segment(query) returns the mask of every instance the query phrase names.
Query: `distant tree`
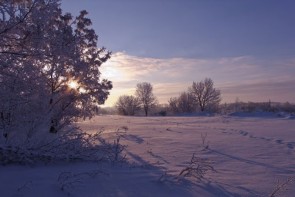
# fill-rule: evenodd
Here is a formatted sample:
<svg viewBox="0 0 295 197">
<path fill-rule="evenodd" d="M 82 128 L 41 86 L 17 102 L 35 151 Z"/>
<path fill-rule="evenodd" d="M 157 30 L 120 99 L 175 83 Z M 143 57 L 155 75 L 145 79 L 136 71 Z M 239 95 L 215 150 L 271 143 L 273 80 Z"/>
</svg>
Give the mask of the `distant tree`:
<svg viewBox="0 0 295 197">
<path fill-rule="evenodd" d="M 196 103 L 194 99 L 194 95 L 193 97 L 192 93 L 188 92 L 182 92 L 179 97 L 178 100 L 178 107 L 181 112 L 188 113 L 194 112 L 196 109 Z"/>
<path fill-rule="evenodd" d="M 174 113 L 178 113 L 179 112 L 178 99 L 177 97 L 171 97 L 168 102 L 169 106 L 169 109 Z"/>
<path fill-rule="evenodd" d="M 150 83 L 144 82 L 137 84 L 137 86 L 135 94 L 136 96 L 139 100 L 144 110 L 146 116 L 148 116 L 148 113 L 151 108 L 156 105 L 157 101 L 157 100 L 153 93 L 153 87 Z"/>
<path fill-rule="evenodd" d="M 212 79 L 208 78 L 207 78 L 203 81 L 197 82 L 193 82 L 192 86 L 190 89 L 191 94 L 193 95 L 194 99 L 199 106 L 201 111 L 203 111 L 207 110 L 207 108 L 214 106 L 219 105 L 219 104 L 221 100 L 221 95 L 220 90 L 215 89 L 214 86 Z"/>
<path fill-rule="evenodd" d="M 174 113 L 190 113 L 195 111 L 196 109 L 196 103 L 194 99 L 194 96 L 189 92 L 182 92 L 179 97 L 173 97 L 168 101 L 170 110 Z"/>
<path fill-rule="evenodd" d="M 135 115 L 135 114 L 139 109 L 140 111 L 140 105 L 141 105 L 138 99 L 139 98 L 137 98 L 133 96 L 123 95 L 122 97 L 121 95 L 115 105 L 117 110 L 119 114 L 124 115 Z"/>
<path fill-rule="evenodd" d="M 235 109 L 235 112 L 237 112 L 241 111 L 241 102 L 238 97 L 236 97 L 234 105 Z"/>
<path fill-rule="evenodd" d="M 167 104 L 157 104 L 153 110 L 154 111 L 156 115 L 165 116 L 166 116 L 168 111 L 169 111 L 169 105 Z"/>
</svg>

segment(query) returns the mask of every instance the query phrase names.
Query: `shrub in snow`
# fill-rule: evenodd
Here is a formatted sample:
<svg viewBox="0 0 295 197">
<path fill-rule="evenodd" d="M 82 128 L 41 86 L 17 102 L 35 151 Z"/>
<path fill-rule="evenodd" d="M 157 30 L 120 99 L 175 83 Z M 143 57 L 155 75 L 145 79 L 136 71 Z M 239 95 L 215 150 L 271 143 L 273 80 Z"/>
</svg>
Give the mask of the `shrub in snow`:
<svg viewBox="0 0 295 197">
<path fill-rule="evenodd" d="M 94 134 L 85 133 L 79 130 L 73 131 L 71 130 L 67 132 L 62 132 L 56 135 L 47 134 L 48 138 L 41 140 L 37 138 L 27 141 L 23 144 L 15 145 L 16 143 L 12 146 L 8 145 L 4 145 L 0 146 L 0 164 L 10 164 L 14 163 L 25 164 L 33 164 L 38 162 L 42 162 L 67 161 L 75 161 L 79 160 L 88 161 L 108 161 L 115 162 L 124 161 L 122 154 L 126 146 L 121 145 L 119 136 L 112 144 L 108 142 L 101 137 L 101 131 Z"/>
<path fill-rule="evenodd" d="M 205 158 L 202 158 L 195 155 L 195 153 L 194 153 L 188 165 L 188 166 L 181 170 L 181 171 L 178 176 L 178 178 L 182 177 L 195 178 L 200 181 L 205 178 L 206 173 L 209 171 L 211 171 L 216 172 L 213 166 L 211 161 Z"/>
</svg>

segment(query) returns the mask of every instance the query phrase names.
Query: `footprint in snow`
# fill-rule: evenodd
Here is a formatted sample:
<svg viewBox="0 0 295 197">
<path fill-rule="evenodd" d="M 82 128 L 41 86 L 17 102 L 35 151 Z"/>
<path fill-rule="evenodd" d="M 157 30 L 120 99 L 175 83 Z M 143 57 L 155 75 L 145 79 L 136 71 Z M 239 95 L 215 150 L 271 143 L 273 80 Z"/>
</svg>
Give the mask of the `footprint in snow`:
<svg viewBox="0 0 295 197">
<path fill-rule="evenodd" d="M 241 135 L 246 136 L 248 135 L 248 132 L 244 131 L 241 130 L 240 133 Z"/>
<path fill-rule="evenodd" d="M 277 140 L 276 139 L 276 143 L 281 144 L 283 144 L 283 140 L 279 140 L 281 139 Z"/>
<path fill-rule="evenodd" d="M 267 141 L 271 141 L 271 139 L 269 138 L 264 137 L 260 137 L 259 139 Z"/>
<path fill-rule="evenodd" d="M 288 148 L 290 149 L 294 149 L 294 145 L 295 143 L 293 142 L 289 142 L 287 145 Z"/>
</svg>

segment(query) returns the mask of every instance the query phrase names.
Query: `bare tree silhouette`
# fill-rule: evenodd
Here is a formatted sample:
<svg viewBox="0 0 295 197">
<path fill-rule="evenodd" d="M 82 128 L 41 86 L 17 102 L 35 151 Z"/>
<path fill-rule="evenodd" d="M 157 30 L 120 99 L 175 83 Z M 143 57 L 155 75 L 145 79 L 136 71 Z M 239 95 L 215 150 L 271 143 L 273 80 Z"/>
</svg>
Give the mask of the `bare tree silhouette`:
<svg viewBox="0 0 295 197">
<path fill-rule="evenodd" d="M 157 101 L 157 100 L 153 93 L 153 87 L 150 83 L 146 82 L 144 82 L 137 84 L 137 86 L 136 93 L 135 93 L 137 97 L 141 103 L 145 112 L 145 115 L 148 116 L 148 113 L 151 108 L 155 105 L 156 105 Z"/>
<path fill-rule="evenodd" d="M 221 95 L 220 90 L 215 89 L 213 80 L 209 78 L 207 78 L 203 81 L 201 81 L 197 83 L 195 82 L 193 82 L 192 86 L 190 89 L 190 91 L 194 97 L 195 100 L 199 106 L 201 111 L 205 111 L 210 105 L 217 105 L 220 103 L 221 99 Z"/>
</svg>

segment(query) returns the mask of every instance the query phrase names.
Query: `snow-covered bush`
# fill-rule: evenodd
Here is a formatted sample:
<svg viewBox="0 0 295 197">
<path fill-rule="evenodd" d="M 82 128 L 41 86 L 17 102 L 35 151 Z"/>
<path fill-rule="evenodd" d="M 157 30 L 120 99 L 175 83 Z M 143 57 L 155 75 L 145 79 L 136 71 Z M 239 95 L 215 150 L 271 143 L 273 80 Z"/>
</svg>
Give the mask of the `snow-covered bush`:
<svg viewBox="0 0 295 197">
<path fill-rule="evenodd" d="M 45 138 L 36 137 L 29 140 L 24 143 L 15 145 L 17 144 L 13 141 L 13 145 L 4 145 L 0 146 L 0 164 L 11 164 L 15 163 L 22 164 L 33 164 L 41 162 L 46 163 L 50 162 L 63 161 L 100 161 L 119 162 L 124 161 L 124 157 L 122 154 L 126 147 L 120 144 L 120 136 L 115 139 L 113 143 L 107 141 L 101 137 L 102 131 L 94 134 L 85 133 L 75 128 L 73 130 L 69 130 L 65 132 L 60 132 L 55 135 L 49 133 L 45 134 Z"/>
</svg>

